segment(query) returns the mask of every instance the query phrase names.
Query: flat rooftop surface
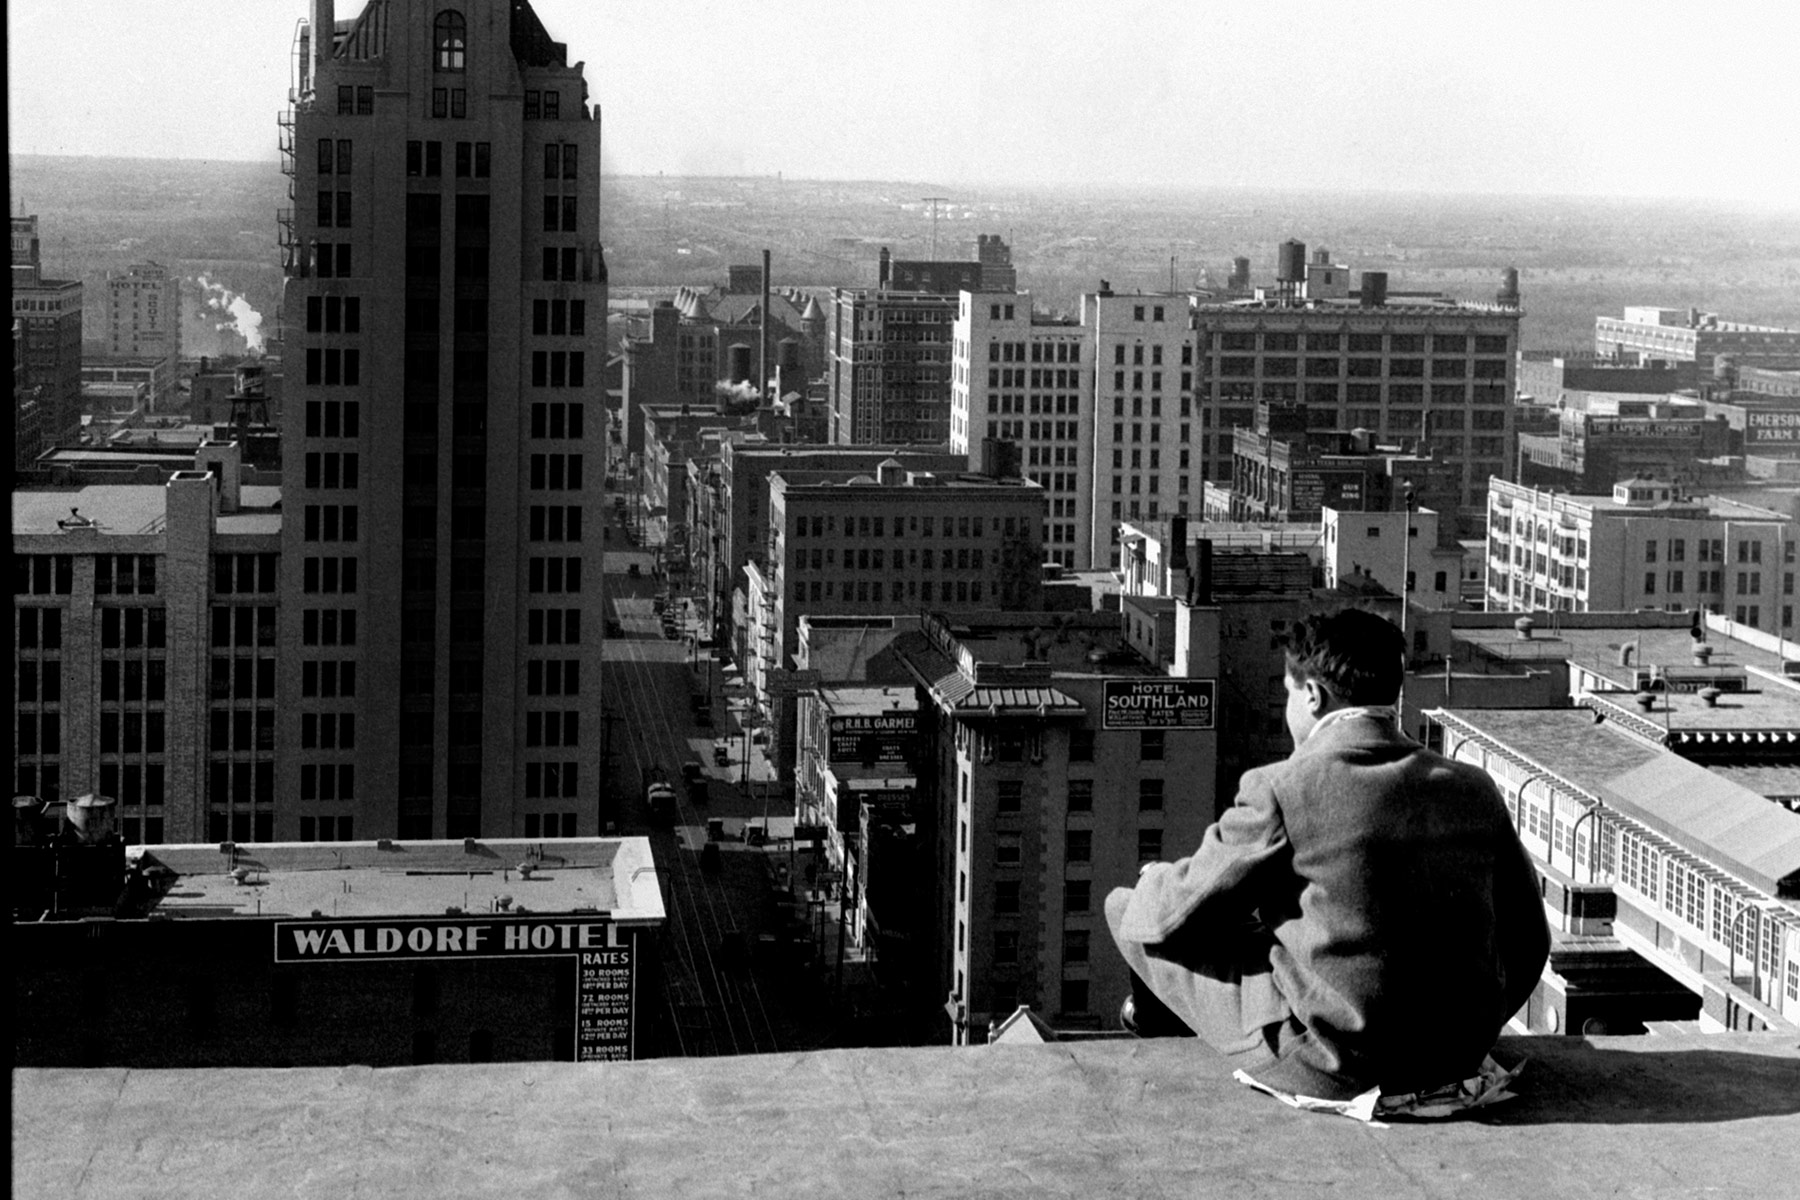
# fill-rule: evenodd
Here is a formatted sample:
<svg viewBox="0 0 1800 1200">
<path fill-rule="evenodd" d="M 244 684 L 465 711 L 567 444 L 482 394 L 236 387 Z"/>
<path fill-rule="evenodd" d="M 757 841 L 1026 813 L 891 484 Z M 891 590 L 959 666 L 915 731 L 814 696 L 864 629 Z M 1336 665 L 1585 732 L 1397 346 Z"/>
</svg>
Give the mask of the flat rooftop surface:
<svg viewBox="0 0 1800 1200">
<path fill-rule="evenodd" d="M 14 535 L 60 533 L 59 520 L 71 518 L 71 508 L 79 509 L 80 517 L 96 522 L 100 534 L 143 534 L 155 532 L 154 526 L 164 517 L 166 509 L 166 487 L 160 483 L 150 484 L 97 484 L 71 488 L 33 488 L 14 491 L 12 495 L 12 531 Z"/>
<path fill-rule="evenodd" d="M 1038 1046 L 865 1050 L 627 1063 L 208 1071 L 14 1070 L 12 1190 L 21 1196 L 114 1200 L 145 1197 L 748 1197 L 819 1198 L 1272 1197 L 1402 1200 L 1418 1197 L 1790 1196 L 1800 1172 L 1800 1054 L 1791 1035 L 1684 1035 L 1631 1038 L 1523 1038 L 1504 1041 L 1501 1057 L 1529 1059 L 1514 1101 L 1444 1122 L 1367 1126 L 1342 1117 L 1300 1113 L 1233 1081 L 1227 1062 L 1193 1040 L 1061 1042 Z"/>
<path fill-rule="evenodd" d="M 277 843 L 239 846 L 236 855 L 222 854 L 216 844 L 142 846 L 143 854 L 179 876 L 153 910 L 176 919 L 309 917 L 316 912 L 335 919 L 442 915 L 452 906 L 472 914 L 517 913 L 555 914 L 591 909 L 610 914 L 615 920 L 662 919 L 664 913 L 656 870 L 647 837 L 483 840 L 466 849 L 463 841 L 409 842 Z M 533 867 L 529 880 L 520 876 L 518 865 L 529 862 Z M 246 872 L 241 883 L 230 873 L 234 865 Z"/>
</svg>

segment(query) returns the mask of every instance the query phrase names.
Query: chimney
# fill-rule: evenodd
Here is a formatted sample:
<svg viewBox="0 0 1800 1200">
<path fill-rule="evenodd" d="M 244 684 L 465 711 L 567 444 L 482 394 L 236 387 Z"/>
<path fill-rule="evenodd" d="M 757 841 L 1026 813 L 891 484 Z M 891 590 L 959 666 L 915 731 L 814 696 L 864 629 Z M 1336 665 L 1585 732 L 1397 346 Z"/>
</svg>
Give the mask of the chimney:
<svg viewBox="0 0 1800 1200">
<path fill-rule="evenodd" d="M 209 439 L 200 445 L 196 453 L 195 470 L 213 474 L 218 492 L 218 511 L 223 514 L 239 512 L 242 468 L 242 448 L 238 442 Z"/>
<path fill-rule="evenodd" d="M 770 375 L 769 368 L 769 336 L 768 329 L 771 298 L 770 285 L 771 252 L 766 247 L 762 252 L 761 304 L 759 331 L 759 344 L 760 350 L 757 392 L 759 404 L 766 401 Z"/>
<path fill-rule="evenodd" d="M 333 58 L 335 46 L 335 17 L 334 0 L 312 0 L 312 37 L 314 60 L 321 67 Z"/>
<path fill-rule="evenodd" d="M 1212 594 L 1213 564 L 1213 545 L 1209 538 L 1201 538 L 1195 542 L 1196 557 L 1191 603 L 1196 606 L 1209 606 L 1213 603 Z"/>
<path fill-rule="evenodd" d="M 878 287 L 885 289 L 890 282 L 891 270 L 891 255 L 889 249 L 885 247 L 880 249 L 878 272 Z"/>
<path fill-rule="evenodd" d="M 1187 517 L 1180 515 L 1171 518 L 1169 540 L 1166 555 L 1167 571 L 1169 578 L 1169 595 L 1174 598 L 1187 600 L 1191 598 L 1192 581 L 1189 572 L 1186 542 L 1187 532 Z"/>
</svg>

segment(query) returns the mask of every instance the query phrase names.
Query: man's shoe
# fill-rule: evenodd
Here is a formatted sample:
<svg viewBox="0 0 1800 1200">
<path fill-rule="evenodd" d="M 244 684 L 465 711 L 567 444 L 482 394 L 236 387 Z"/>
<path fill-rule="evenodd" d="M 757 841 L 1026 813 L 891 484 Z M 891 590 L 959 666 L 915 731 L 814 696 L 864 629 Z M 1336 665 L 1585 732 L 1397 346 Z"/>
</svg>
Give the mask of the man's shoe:
<svg viewBox="0 0 1800 1200">
<path fill-rule="evenodd" d="M 1120 1027 L 1125 1031 L 1135 1036 L 1142 1036 L 1138 1030 L 1135 998 L 1128 994 L 1120 1008 L 1118 1016 Z"/>
</svg>

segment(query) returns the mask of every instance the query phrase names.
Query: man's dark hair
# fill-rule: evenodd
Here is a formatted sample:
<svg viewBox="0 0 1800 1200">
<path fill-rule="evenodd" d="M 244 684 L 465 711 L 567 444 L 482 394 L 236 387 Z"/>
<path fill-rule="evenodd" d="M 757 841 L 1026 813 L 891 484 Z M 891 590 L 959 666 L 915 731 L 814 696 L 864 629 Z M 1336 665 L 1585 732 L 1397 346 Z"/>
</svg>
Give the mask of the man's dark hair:
<svg viewBox="0 0 1800 1200">
<path fill-rule="evenodd" d="M 1382 616 L 1362 609 L 1346 609 L 1335 612 L 1311 614 L 1290 626 L 1285 645 L 1287 672 L 1297 681 L 1316 680 L 1341 703 L 1359 705 L 1391 705 L 1398 699 L 1404 675 L 1405 641 L 1399 630 Z"/>
</svg>

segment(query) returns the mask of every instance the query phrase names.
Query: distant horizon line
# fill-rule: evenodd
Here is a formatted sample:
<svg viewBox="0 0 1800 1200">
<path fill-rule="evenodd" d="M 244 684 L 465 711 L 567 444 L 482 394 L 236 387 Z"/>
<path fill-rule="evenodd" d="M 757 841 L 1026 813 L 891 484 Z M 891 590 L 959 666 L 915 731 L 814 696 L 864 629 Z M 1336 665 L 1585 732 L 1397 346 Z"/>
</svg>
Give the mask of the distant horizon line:
<svg viewBox="0 0 1800 1200">
<path fill-rule="evenodd" d="M 972 190 L 1062 191 L 1104 193 L 1139 192 L 1186 193 L 1204 192 L 1273 193 L 1296 195 L 1412 197 L 1499 200 L 1571 201 L 1657 205 L 1723 205 L 1776 214 L 1790 211 L 1800 216 L 1800 197 L 1767 200 L 1709 195 L 1494 191 L 1490 189 L 1440 190 L 1386 188 L 1358 185 L 1337 187 L 1285 184 L 1136 182 L 1086 182 L 962 181 L 954 183 L 918 179 L 795 175 L 784 173 L 688 173 L 615 171 L 604 174 L 603 179 L 740 181 L 902 187 L 939 190 L 960 187 Z M 212 165 L 265 165 L 279 169 L 279 156 L 260 158 L 197 157 L 28 151 L 9 153 L 9 161 L 24 159 L 79 160 L 102 162 L 155 162 Z"/>
</svg>

